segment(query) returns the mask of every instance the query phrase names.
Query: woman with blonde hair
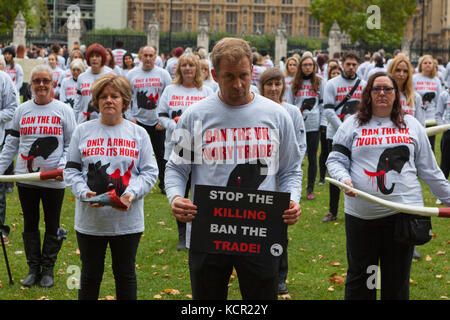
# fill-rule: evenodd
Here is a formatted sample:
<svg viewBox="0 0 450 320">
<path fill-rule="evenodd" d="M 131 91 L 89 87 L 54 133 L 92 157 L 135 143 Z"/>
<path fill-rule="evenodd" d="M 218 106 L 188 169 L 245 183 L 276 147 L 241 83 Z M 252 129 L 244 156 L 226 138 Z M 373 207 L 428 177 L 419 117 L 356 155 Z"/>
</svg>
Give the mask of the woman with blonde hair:
<svg viewBox="0 0 450 320">
<path fill-rule="evenodd" d="M 424 55 L 419 59 L 418 66 L 418 74 L 413 75 L 413 86 L 416 92 L 421 96 L 423 109 L 425 110 L 425 120 L 435 121 L 436 106 L 439 97 L 441 93 L 441 83 L 437 75 L 437 70 L 431 55 Z M 435 136 L 433 136 L 429 138 L 433 151 L 434 151 L 435 140 Z"/>
<path fill-rule="evenodd" d="M 204 85 L 209 87 L 215 92 L 219 89 L 218 85 L 211 77 L 209 65 L 208 61 L 204 59 L 202 59 L 200 60 L 200 64 L 201 70 L 203 83 Z"/>
<path fill-rule="evenodd" d="M 389 65 L 387 72 L 392 75 L 396 82 L 399 89 L 400 95 L 400 100 L 402 107 L 402 111 L 415 117 L 421 124 L 425 126 L 425 115 L 424 111 L 422 107 L 422 99 L 420 95 L 414 91 L 413 82 L 413 68 L 409 60 L 404 56 L 397 56 Z"/>
<path fill-rule="evenodd" d="M 290 87 L 292 81 L 295 76 L 296 73 L 298 68 L 298 59 L 292 56 L 287 59 L 285 65 L 285 81 L 286 87 Z"/>
<path fill-rule="evenodd" d="M 191 53 L 185 53 L 179 57 L 175 73 L 175 77 L 171 85 L 167 86 L 160 98 L 157 108 L 158 119 L 160 123 L 166 130 L 164 159 L 168 161 L 174 146 L 172 139 L 172 135 L 176 127 L 178 120 L 184 111 L 191 105 L 213 94 L 214 94 L 210 87 L 203 85 L 202 75 L 200 61 L 197 56 Z M 186 224 L 177 220 L 179 241 L 177 245 L 177 250 L 183 250 L 186 246 Z M 189 192 L 189 187 L 190 183 L 188 181 L 185 193 Z M 186 194 L 185 197 L 189 196 Z"/>
</svg>

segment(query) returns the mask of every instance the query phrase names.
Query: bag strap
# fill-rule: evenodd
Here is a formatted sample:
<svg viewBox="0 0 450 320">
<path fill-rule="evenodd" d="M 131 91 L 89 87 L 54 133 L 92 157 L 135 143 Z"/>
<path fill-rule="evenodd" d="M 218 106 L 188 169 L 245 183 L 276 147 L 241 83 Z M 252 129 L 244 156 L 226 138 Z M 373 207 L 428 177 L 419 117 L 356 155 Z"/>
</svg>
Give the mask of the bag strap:
<svg viewBox="0 0 450 320">
<path fill-rule="evenodd" d="M 361 81 L 362 80 L 358 78 L 354 86 L 353 87 L 343 100 L 335 107 L 335 111 L 336 111 L 348 101 L 351 97 L 359 85 Z"/>
</svg>

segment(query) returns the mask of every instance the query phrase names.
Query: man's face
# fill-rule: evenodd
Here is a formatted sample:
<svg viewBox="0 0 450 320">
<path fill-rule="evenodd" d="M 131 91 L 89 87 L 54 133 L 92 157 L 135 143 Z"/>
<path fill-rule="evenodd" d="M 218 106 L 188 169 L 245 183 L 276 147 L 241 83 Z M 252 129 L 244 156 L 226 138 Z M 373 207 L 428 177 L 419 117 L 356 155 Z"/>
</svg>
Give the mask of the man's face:
<svg viewBox="0 0 450 320">
<path fill-rule="evenodd" d="M 353 58 L 347 58 L 343 63 L 343 67 L 345 76 L 351 78 L 356 74 L 356 71 L 359 65 L 357 60 Z"/>
<path fill-rule="evenodd" d="M 143 70 L 147 70 L 145 71 L 151 70 L 154 68 L 156 57 L 156 53 L 154 49 L 150 47 L 147 47 L 143 49 L 141 61 L 142 61 L 142 66 Z"/>
<path fill-rule="evenodd" d="M 238 61 L 234 63 L 225 58 L 222 59 L 219 64 L 219 69 L 217 73 L 214 69 L 210 71 L 214 79 L 218 84 L 220 88 L 220 96 L 224 103 L 233 106 L 238 106 L 246 104 L 250 102 L 252 98 L 249 91 L 251 83 L 252 69 L 252 65 L 247 57 L 243 57 Z"/>
</svg>

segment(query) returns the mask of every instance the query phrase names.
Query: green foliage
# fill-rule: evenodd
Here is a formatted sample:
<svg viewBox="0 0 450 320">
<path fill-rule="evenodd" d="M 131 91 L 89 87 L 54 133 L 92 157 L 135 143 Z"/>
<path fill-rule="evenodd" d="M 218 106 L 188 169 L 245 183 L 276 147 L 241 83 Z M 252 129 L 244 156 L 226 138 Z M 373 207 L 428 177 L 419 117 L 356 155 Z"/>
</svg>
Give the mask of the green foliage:
<svg viewBox="0 0 450 320">
<path fill-rule="evenodd" d="M 146 32 L 132 29 L 117 29 L 105 28 L 103 29 L 99 29 L 91 30 L 86 32 L 87 35 L 91 35 L 96 34 L 96 35 L 100 34 L 107 35 L 121 35 L 119 36 L 128 35 L 146 35 Z"/>
<path fill-rule="evenodd" d="M 400 45 L 403 37 L 403 31 L 408 18 L 415 12 L 416 4 L 416 0 L 399 0 L 395 1 L 389 0 L 314 0 L 309 8 L 313 16 L 324 25 L 324 32 L 327 36 L 335 20 L 341 29 L 351 36 L 352 43 L 357 41 L 371 45 L 375 45 L 383 42 L 384 45 L 396 46 Z M 380 8 L 381 24 L 379 29 L 369 29 L 366 22 L 372 17 L 372 12 L 367 13 L 367 8 L 372 5 L 376 5 Z"/>
<path fill-rule="evenodd" d="M 31 7 L 28 0 L 22 0 L 6 1 L 2 0 L 0 3 L 0 33 L 5 33 L 12 30 L 14 26 L 14 22 L 19 12 L 21 10 L 27 23 L 27 24 L 32 23 L 33 19 L 30 11 Z"/>
</svg>

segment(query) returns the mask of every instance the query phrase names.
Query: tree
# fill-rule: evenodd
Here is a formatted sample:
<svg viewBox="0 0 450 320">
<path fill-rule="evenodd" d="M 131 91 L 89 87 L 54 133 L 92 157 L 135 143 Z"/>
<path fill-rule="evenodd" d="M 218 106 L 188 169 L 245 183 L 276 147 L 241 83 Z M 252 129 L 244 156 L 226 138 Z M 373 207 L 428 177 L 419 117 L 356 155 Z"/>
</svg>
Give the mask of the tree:
<svg viewBox="0 0 450 320">
<path fill-rule="evenodd" d="M 48 9 L 47 7 L 46 0 L 30 0 L 31 2 L 34 13 L 33 18 L 32 25 L 33 29 L 39 33 L 44 34 L 48 32 L 50 30 L 47 30 L 48 24 L 50 18 L 50 14 Z"/>
<path fill-rule="evenodd" d="M 324 32 L 327 36 L 335 20 L 341 29 L 350 36 L 352 43 L 357 41 L 371 45 L 378 45 L 381 43 L 388 46 L 399 46 L 403 38 L 403 31 L 408 18 L 414 14 L 416 7 L 416 0 L 372 0 L 368 1 L 362 0 L 315 0 L 311 2 L 310 11 L 315 18 L 324 25 Z M 373 5 L 378 6 L 380 15 L 380 23 L 379 28 L 370 28 L 374 12 L 367 12 L 368 7 Z"/>
<path fill-rule="evenodd" d="M 0 1 L 0 34 L 8 31 L 12 31 L 14 26 L 14 22 L 20 10 L 23 14 L 28 25 L 32 20 L 30 13 L 30 4 L 29 0 L 15 0 L 13 1 Z"/>
</svg>

